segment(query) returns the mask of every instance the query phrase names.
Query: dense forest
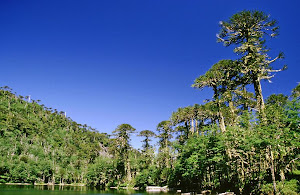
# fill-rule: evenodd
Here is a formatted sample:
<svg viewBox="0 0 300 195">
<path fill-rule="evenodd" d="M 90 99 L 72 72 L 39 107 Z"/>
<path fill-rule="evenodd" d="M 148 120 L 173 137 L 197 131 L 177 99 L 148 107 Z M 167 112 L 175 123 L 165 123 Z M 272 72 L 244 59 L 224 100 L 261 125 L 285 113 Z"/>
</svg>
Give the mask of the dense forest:
<svg viewBox="0 0 300 195">
<path fill-rule="evenodd" d="M 173 189 L 198 192 L 203 190 L 222 191 L 232 191 L 238 194 L 299 194 L 300 166 L 300 84 L 296 85 L 290 94 L 272 94 L 264 100 L 261 85 L 262 80 L 270 80 L 278 72 L 285 70 L 286 66 L 274 70 L 273 65 L 283 58 L 283 52 L 271 59 L 266 43 L 278 34 L 277 22 L 261 11 L 243 11 L 234 15 L 227 21 L 220 22 L 221 30 L 216 39 L 237 54 L 238 59 L 223 59 L 215 64 L 204 74 L 196 78 L 192 86 L 196 89 L 211 88 L 214 96 L 202 104 L 196 104 L 178 109 L 170 114 L 170 118 L 159 123 L 156 130 L 137 130 L 129 124 L 120 124 L 111 135 L 101 133 L 86 125 L 78 124 L 62 112 L 49 108 L 30 98 L 17 95 L 8 87 L 2 87 L 0 91 L 0 183 L 71 184 L 83 184 L 100 187 L 138 187 L 143 190 L 148 185 L 167 186 Z M 141 149 L 135 149 L 129 144 L 133 134 L 143 137 L 143 145 Z M 158 141 L 158 149 L 150 144 L 155 137 Z"/>
</svg>

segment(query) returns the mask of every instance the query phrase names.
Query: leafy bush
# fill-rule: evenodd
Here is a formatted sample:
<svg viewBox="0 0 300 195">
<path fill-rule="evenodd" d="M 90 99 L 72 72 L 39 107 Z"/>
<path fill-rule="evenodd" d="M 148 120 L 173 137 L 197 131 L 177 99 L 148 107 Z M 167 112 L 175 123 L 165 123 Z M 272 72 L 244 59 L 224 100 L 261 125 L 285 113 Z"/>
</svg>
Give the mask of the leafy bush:
<svg viewBox="0 0 300 195">
<path fill-rule="evenodd" d="M 297 195 L 299 192 L 299 181 L 294 179 L 293 180 L 282 182 L 276 182 L 277 189 L 281 194 L 286 195 Z M 261 191 L 264 194 L 274 194 L 273 184 L 271 183 L 269 183 L 262 186 Z"/>
</svg>

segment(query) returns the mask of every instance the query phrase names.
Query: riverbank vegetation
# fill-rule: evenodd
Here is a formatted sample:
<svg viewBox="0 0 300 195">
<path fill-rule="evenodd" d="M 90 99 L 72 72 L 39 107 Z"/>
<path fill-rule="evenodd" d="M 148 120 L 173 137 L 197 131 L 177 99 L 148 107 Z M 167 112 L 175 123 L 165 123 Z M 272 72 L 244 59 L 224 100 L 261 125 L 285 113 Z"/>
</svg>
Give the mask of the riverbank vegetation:
<svg viewBox="0 0 300 195">
<path fill-rule="evenodd" d="M 78 124 L 62 112 L 47 107 L 34 100 L 15 94 L 9 87 L 2 87 L 0 91 L 0 183 L 42 183 L 61 184 L 82 183 L 103 188 L 113 186 L 125 187 L 132 186 L 143 188 L 150 185 L 167 186 L 172 188 L 193 191 L 209 190 L 218 191 L 231 190 L 238 194 L 276 194 L 297 194 L 299 190 L 300 168 L 299 154 L 300 144 L 300 84 L 289 94 L 272 94 L 264 100 L 261 80 L 271 80 L 275 73 L 287 69 L 284 65 L 274 70 L 273 65 L 279 66 L 277 61 L 283 58 L 283 52 L 271 59 L 266 42 L 278 35 L 277 22 L 261 11 L 243 11 L 234 15 L 227 21 L 220 22 L 221 29 L 217 40 L 238 54 L 238 59 L 223 59 L 215 64 L 204 74 L 196 78 L 192 86 L 197 89 L 210 88 L 213 92 L 212 98 L 203 104 L 196 104 L 178 109 L 170 114 L 170 118 L 159 123 L 156 130 L 137 130 L 129 124 L 121 124 L 109 135 L 98 131 L 86 125 Z M 143 136 L 143 147 L 137 151 L 129 143 L 133 135 Z M 154 147 L 151 142 L 155 137 L 158 141 L 158 148 Z"/>
</svg>

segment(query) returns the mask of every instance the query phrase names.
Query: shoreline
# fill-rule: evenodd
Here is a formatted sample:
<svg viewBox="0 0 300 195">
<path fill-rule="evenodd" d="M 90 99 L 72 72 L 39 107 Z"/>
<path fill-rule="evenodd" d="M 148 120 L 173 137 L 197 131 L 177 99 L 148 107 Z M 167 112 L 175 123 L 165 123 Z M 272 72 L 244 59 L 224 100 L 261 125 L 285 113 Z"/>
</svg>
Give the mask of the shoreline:
<svg viewBox="0 0 300 195">
<path fill-rule="evenodd" d="M 34 184 L 28 183 L 4 183 L 2 184 L 9 185 L 32 185 Z"/>
<path fill-rule="evenodd" d="M 85 184 L 60 184 L 44 183 L 33 183 L 35 184 L 29 183 L 2 183 L 5 185 L 26 185 L 41 186 L 68 186 L 83 187 L 87 185 Z"/>
<path fill-rule="evenodd" d="M 46 183 L 35 183 L 32 185 L 39 186 L 68 186 L 83 187 L 87 185 L 85 184 L 80 183 L 76 184 L 66 184 L 62 183 L 60 184 Z"/>
</svg>

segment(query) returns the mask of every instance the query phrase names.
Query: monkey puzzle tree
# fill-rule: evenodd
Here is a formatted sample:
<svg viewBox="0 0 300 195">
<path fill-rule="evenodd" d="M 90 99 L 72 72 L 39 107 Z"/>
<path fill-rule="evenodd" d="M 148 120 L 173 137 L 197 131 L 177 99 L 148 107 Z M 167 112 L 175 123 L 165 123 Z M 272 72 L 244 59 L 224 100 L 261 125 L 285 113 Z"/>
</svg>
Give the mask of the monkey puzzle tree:
<svg viewBox="0 0 300 195">
<path fill-rule="evenodd" d="M 246 84 L 253 84 L 257 103 L 257 107 L 263 119 L 265 118 L 264 108 L 265 108 L 262 92 L 261 84 L 261 80 L 265 79 L 270 81 L 271 78 L 274 77 L 274 72 L 278 72 L 286 68 L 286 66 L 278 70 L 274 70 L 270 64 L 274 62 L 278 59 L 283 58 L 283 53 L 279 53 L 277 57 L 273 59 L 270 58 L 267 53 L 270 50 L 265 46 L 266 37 L 276 37 L 278 34 L 278 30 L 277 21 L 270 18 L 270 16 L 260 11 L 243 11 L 233 15 L 228 21 L 221 21 L 220 24 L 221 28 L 220 32 L 217 36 L 218 38 L 218 42 L 223 42 L 225 46 L 236 45 L 234 52 L 242 56 L 239 64 L 241 72 L 244 76 Z"/>
<path fill-rule="evenodd" d="M 151 146 L 150 142 L 152 141 L 151 138 L 156 136 L 156 135 L 153 131 L 149 130 L 143 130 L 137 135 L 145 138 L 141 141 L 143 142 L 142 148 L 143 146 L 142 153 L 142 158 L 140 160 L 140 166 L 143 168 L 141 169 L 146 169 L 152 164 L 154 155 L 154 151 L 153 146 Z"/>
<path fill-rule="evenodd" d="M 198 136 L 200 132 L 200 129 L 204 126 L 204 122 L 207 118 L 207 114 L 206 109 L 203 105 L 195 104 L 195 105 L 182 108 L 178 108 L 176 112 L 173 112 L 170 118 L 170 120 L 172 124 L 175 128 L 175 132 L 180 133 L 179 137 L 180 141 L 182 144 L 191 136 L 195 134 Z"/>
<path fill-rule="evenodd" d="M 145 130 L 141 131 L 138 135 L 138 136 L 145 137 L 145 139 L 141 142 L 145 143 L 143 145 L 144 151 L 146 151 L 150 149 L 151 147 L 150 143 L 151 139 L 151 137 L 155 137 L 156 135 L 153 131 L 149 130 Z"/>
<path fill-rule="evenodd" d="M 157 136 L 159 139 L 159 151 L 164 157 L 163 156 L 163 161 L 166 167 L 169 168 L 170 166 L 170 148 L 171 144 L 170 139 L 172 138 L 172 134 L 171 122 L 169 121 L 161 121 L 157 126 L 157 130 L 160 134 Z"/>
<path fill-rule="evenodd" d="M 236 62 L 229 60 L 222 60 L 212 66 L 205 74 L 195 79 L 194 83 L 191 87 L 202 89 L 206 87 L 211 87 L 214 92 L 213 99 L 220 128 L 223 133 L 225 130 L 225 124 L 224 117 L 222 111 L 222 107 L 224 107 L 224 101 L 227 100 L 231 109 L 234 110 L 233 106 L 232 97 L 232 93 L 239 84 L 238 73 L 236 66 Z"/>
<path fill-rule="evenodd" d="M 159 139 L 158 144 L 159 142 L 159 151 L 157 159 L 158 163 L 159 177 L 160 178 L 159 183 L 161 185 L 166 185 L 170 174 L 171 168 L 173 164 L 171 152 L 171 148 L 172 144 L 171 142 L 173 129 L 172 130 L 172 125 L 170 121 L 166 120 L 161 122 L 157 125 L 157 130 L 159 133 L 158 137 Z"/>
<path fill-rule="evenodd" d="M 118 143 L 117 147 L 119 158 L 120 169 L 124 168 L 124 171 L 127 177 L 127 180 L 130 181 L 131 179 L 131 168 L 129 160 L 129 156 L 130 144 L 129 145 L 130 138 L 130 134 L 136 131 L 134 130 L 137 130 L 130 125 L 128 124 L 122 124 L 118 126 L 113 132 L 116 138 L 117 143 Z"/>
</svg>

